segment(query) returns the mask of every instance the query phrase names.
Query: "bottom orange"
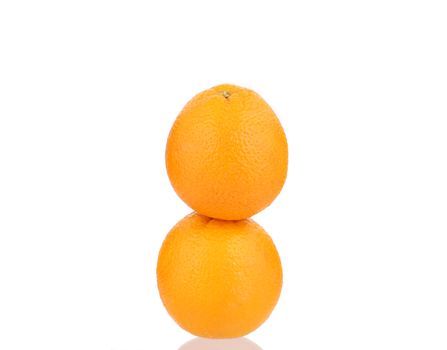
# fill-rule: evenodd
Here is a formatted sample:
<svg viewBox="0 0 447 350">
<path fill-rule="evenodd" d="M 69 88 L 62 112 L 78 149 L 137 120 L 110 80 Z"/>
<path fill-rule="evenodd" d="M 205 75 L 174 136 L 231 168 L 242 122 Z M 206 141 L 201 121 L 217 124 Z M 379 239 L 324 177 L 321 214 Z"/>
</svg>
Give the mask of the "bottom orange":
<svg viewBox="0 0 447 350">
<path fill-rule="evenodd" d="M 193 213 L 180 221 L 170 232 L 164 242 L 160 251 L 157 269 L 158 286 L 161 298 L 168 312 L 180 326 L 194 335 L 210 338 L 233 338 L 246 335 L 261 325 L 268 317 L 277 303 L 282 288 L 282 270 L 279 256 L 271 238 L 260 226 L 250 219 L 238 221 L 225 221 L 213 219 Z"/>
</svg>

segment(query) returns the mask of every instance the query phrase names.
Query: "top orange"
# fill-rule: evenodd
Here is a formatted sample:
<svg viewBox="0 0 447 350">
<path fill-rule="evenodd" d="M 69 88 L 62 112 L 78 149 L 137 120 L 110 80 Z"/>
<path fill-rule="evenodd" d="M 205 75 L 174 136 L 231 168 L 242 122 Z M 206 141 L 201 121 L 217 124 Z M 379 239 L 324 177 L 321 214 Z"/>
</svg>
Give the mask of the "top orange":
<svg viewBox="0 0 447 350">
<path fill-rule="evenodd" d="M 168 175 L 177 194 L 193 209 L 199 213 L 214 218 L 228 220 L 238 220 L 247 218 L 261 211 L 273 201 L 280 191 L 286 179 L 288 159 L 287 140 L 280 122 L 271 108 L 256 92 L 226 83 L 201 92 L 188 102 L 177 118 L 169 134 L 166 150 L 166 163 Z"/>
</svg>

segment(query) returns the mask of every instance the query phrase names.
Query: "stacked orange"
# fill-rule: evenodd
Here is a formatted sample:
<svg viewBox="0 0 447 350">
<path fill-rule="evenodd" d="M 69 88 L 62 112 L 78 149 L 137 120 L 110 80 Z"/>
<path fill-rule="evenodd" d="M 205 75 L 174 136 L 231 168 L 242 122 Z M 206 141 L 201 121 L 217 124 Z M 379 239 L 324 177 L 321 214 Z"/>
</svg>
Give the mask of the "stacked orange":
<svg viewBox="0 0 447 350">
<path fill-rule="evenodd" d="M 282 285 L 282 270 L 279 255 L 269 235 L 249 217 L 269 206 L 282 189 L 287 174 L 288 154 L 287 142 L 282 126 L 270 106 L 257 94 L 251 90 L 226 84 L 201 92 L 188 102 L 177 118 L 169 134 L 166 149 L 166 167 L 171 183 L 179 197 L 195 211 L 177 223 L 167 236 L 160 250 L 157 268 L 158 287 L 162 301 L 172 318 L 184 329 L 195 335 L 210 338 L 232 338 L 246 335 L 260 326 L 269 316 L 278 301 Z"/>
</svg>

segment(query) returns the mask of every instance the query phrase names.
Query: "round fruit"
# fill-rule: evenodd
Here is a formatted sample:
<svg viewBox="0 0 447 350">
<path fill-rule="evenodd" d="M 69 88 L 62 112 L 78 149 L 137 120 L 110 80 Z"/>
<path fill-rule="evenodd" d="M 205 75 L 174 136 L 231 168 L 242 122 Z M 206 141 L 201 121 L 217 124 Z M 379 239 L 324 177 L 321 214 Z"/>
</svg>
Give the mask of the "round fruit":
<svg viewBox="0 0 447 350">
<path fill-rule="evenodd" d="M 229 220 L 237 220 L 250 217 L 268 206 L 279 193 L 286 179 L 288 159 L 287 140 L 280 122 L 271 108 L 259 95 L 250 90 L 232 85 L 220 85 L 200 93 L 188 102 L 175 121 L 168 138 L 166 150 L 166 165 L 170 180 L 176 192 L 191 208 L 204 215 L 215 218 Z"/>
<path fill-rule="evenodd" d="M 157 270 L 158 286 L 161 298 L 168 312 L 181 327 L 195 335 L 210 338 L 233 338 L 243 336 L 254 330 L 266 320 L 276 304 L 280 294 L 282 283 L 282 272 L 280 258 L 270 237 L 262 228 L 251 219 L 239 221 L 226 221 L 213 219 L 194 213 L 181 220 L 170 232 L 163 243 L 159 256 Z"/>
</svg>

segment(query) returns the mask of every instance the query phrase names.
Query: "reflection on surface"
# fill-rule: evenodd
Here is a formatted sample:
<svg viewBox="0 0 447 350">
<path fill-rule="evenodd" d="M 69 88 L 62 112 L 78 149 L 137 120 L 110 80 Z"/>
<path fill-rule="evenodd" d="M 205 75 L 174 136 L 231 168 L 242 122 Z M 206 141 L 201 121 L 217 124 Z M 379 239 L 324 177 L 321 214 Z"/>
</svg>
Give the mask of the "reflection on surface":
<svg viewBox="0 0 447 350">
<path fill-rule="evenodd" d="M 179 350 L 263 350 L 257 345 L 248 339 L 242 338 L 219 340 L 200 338 L 196 338 L 182 345 Z"/>
</svg>

